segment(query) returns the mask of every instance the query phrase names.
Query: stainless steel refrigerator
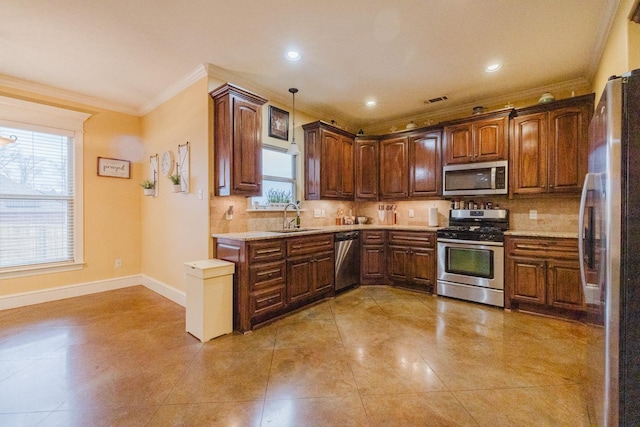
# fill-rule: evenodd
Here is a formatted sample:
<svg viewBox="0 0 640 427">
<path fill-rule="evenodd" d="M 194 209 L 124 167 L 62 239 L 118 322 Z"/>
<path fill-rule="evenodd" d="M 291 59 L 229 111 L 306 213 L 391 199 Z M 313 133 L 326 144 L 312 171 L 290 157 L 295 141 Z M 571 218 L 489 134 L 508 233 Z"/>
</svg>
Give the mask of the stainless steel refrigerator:
<svg viewBox="0 0 640 427">
<path fill-rule="evenodd" d="M 593 425 L 610 426 L 640 426 L 640 70 L 636 70 L 619 77 L 612 77 L 608 82 L 591 121 L 589 131 L 589 170 L 585 179 L 580 207 L 579 230 L 582 281 L 587 305 L 588 341 L 586 359 L 585 387 L 590 418 Z"/>
</svg>

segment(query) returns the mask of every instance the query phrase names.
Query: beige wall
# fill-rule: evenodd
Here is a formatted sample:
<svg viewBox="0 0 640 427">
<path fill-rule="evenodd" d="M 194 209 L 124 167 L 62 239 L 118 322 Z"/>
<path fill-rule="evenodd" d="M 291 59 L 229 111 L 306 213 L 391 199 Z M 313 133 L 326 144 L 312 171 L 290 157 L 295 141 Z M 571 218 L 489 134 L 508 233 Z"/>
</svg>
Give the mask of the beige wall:
<svg viewBox="0 0 640 427">
<path fill-rule="evenodd" d="M 116 278 L 140 273 L 140 188 L 138 184 L 143 174 L 138 162 L 142 154 L 140 139 L 140 119 L 134 116 L 98 109 L 8 88 L 0 87 L 0 95 L 92 113 L 91 117 L 84 124 L 84 225 L 84 252 L 85 266 L 82 270 L 2 280 L 0 291 L 1 296 L 44 290 L 64 286 Z M 122 179 L 97 176 L 97 156 L 123 159 L 132 161 L 131 179 Z M 115 269 L 114 262 L 116 258 L 122 259 L 122 268 Z"/>
<path fill-rule="evenodd" d="M 637 0 L 621 0 L 613 23 L 610 31 L 599 63 L 594 76 L 592 85 L 593 90 L 596 94 L 596 104 L 610 75 L 619 75 L 636 68 L 640 67 L 640 25 L 629 21 L 629 15 L 633 6 L 634 6 Z"/>
<path fill-rule="evenodd" d="M 209 258 L 210 245 L 208 196 L 209 192 L 209 169 L 210 149 L 209 115 L 210 103 L 208 93 L 207 78 L 204 77 L 142 118 L 145 163 L 140 167 L 148 174 L 149 167 L 148 162 L 149 156 L 171 150 L 177 159 L 177 146 L 188 141 L 190 148 L 190 193 L 173 193 L 171 181 L 160 173 L 158 193 L 158 197 L 143 197 L 139 186 L 139 195 L 141 199 L 141 233 L 142 273 L 161 283 L 184 291 L 183 271 L 185 262 Z M 201 191 L 202 199 L 198 198 Z"/>
</svg>

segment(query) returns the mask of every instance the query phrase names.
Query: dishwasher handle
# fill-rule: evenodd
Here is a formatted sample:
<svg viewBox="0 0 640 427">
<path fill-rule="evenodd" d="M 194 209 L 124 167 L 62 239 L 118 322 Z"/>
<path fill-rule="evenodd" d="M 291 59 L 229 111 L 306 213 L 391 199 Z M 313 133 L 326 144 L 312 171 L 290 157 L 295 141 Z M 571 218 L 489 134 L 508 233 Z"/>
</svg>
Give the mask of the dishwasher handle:
<svg viewBox="0 0 640 427">
<path fill-rule="evenodd" d="M 350 231 L 348 232 L 341 232 L 335 233 L 334 240 L 337 241 L 355 240 L 359 239 L 360 232 L 358 231 Z"/>
</svg>

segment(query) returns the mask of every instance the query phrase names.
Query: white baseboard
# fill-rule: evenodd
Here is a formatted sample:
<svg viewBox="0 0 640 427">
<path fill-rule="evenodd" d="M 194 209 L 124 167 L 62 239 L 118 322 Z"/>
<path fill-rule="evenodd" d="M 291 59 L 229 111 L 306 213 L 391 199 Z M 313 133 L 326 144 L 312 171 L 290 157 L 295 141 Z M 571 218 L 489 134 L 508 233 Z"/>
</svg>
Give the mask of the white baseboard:
<svg viewBox="0 0 640 427">
<path fill-rule="evenodd" d="M 186 294 L 168 285 L 144 275 L 133 275 L 124 277 L 64 286 L 55 288 L 9 295 L 5 296 L 0 296 L 0 310 L 4 310 L 80 296 L 118 289 L 134 286 L 142 285 L 180 305 L 186 306 Z"/>
<path fill-rule="evenodd" d="M 140 276 L 141 281 L 139 282 L 149 289 L 182 306 L 186 308 L 186 293 L 175 288 L 162 282 L 156 280 L 144 274 Z"/>
</svg>

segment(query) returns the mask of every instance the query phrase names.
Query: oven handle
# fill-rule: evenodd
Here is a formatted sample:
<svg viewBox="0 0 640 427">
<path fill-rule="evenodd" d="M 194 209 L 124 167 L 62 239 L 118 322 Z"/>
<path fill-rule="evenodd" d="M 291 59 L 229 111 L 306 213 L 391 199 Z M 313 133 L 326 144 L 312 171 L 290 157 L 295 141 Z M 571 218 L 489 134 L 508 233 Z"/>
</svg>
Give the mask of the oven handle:
<svg viewBox="0 0 640 427">
<path fill-rule="evenodd" d="M 436 242 L 441 243 L 455 244 L 460 246 L 464 246 L 466 247 L 471 246 L 475 248 L 481 246 L 485 246 L 504 247 L 504 242 L 479 241 L 477 241 L 456 239 L 438 238 Z"/>
</svg>

